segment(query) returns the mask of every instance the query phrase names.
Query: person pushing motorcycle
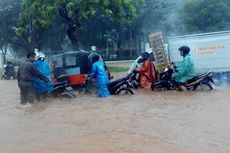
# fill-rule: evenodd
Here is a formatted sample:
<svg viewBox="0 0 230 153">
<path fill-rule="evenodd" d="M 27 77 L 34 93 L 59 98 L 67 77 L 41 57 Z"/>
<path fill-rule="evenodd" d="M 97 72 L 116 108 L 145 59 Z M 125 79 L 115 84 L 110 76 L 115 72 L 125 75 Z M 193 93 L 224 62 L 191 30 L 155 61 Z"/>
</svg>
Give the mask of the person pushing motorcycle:
<svg viewBox="0 0 230 153">
<path fill-rule="evenodd" d="M 36 60 L 33 63 L 33 64 L 39 72 L 40 72 L 50 80 L 49 82 L 46 82 L 40 79 L 40 78 L 36 76 L 35 75 L 33 84 L 35 92 L 35 97 L 38 102 L 47 98 L 47 94 L 48 92 L 53 90 L 53 83 L 52 85 L 51 80 L 50 71 L 51 71 L 48 63 L 45 59 L 45 54 L 41 52 L 35 52 L 36 56 L 35 57 Z"/>
<path fill-rule="evenodd" d="M 183 60 L 181 64 L 177 67 L 176 68 L 176 74 L 175 72 L 172 76 L 172 79 L 178 83 L 179 87 L 182 91 L 187 91 L 186 87 L 184 85 L 186 82 L 194 77 L 195 77 L 195 70 L 193 61 L 190 54 L 189 55 L 190 49 L 188 46 L 183 46 L 178 49 L 180 51 L 180 55 L 183 56 Z"/>
<path fill-rule="evenodd" d="M 34 89 L 33 85 L 35 77 L 39 77 L 42 80 L 46 82 L 50 82 L 51 81 L 38 70 L 37 69 L 33 64 L 33 63 L 35 60 L 35 53 L 33 52 L 28 52 L 27 55 L 27 61 L 21 64 L 19 67 L 17 75 L 18 84 L 20 91 L 21 102 L 20 103 L 24 105 L 28 103 L 33 104 L 34 102 L 35 95 L 34 94 Z"/>
</svg>

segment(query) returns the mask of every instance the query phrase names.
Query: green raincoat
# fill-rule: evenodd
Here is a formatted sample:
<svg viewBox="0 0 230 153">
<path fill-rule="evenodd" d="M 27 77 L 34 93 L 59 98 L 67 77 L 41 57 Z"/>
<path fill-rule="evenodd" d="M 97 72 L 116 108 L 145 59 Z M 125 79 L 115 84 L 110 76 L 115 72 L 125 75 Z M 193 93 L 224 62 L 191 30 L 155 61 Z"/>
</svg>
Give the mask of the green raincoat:
<svg viewBox="0 0 230 153">
<path fill-rule="evenodd" d="M 177 71 L 179 72 L 174 73 L 172 77 L 172 79 L 179 83 L 184 83 L 189 80 L 193 78 L 195 75 L 195 70 L 194 66 L 193 61 L 190 55 L 189 54 L 187 55 L 183 58 L 182 64 L 178 66 Z"/>
</svg>

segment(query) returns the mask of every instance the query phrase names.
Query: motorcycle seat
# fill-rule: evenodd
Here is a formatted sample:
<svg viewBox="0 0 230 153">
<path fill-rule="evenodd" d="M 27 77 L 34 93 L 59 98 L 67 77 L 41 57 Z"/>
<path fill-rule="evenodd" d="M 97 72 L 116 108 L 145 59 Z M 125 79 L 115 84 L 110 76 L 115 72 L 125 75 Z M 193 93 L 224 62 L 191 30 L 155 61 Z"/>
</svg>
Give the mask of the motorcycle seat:
<svg viewBox="0 0 230 153">
<path fill-rule="evenodd" d="M 208 75 L 209 75 L 210 72 L 206 72 L 206 73 L 199 74 L 194 77 L 186 82 L 188 84 L 192 83 L 197 80 Z"/>
<path fill-rule="evenodd" d="M 121 82 L 126 80 L 126 77 L 124 77 L 119 79 L 118 79 L 114 81 L 111 81 L 109 84 L 110 87 L 112 87 L 116 85 Z"/>
</svg>

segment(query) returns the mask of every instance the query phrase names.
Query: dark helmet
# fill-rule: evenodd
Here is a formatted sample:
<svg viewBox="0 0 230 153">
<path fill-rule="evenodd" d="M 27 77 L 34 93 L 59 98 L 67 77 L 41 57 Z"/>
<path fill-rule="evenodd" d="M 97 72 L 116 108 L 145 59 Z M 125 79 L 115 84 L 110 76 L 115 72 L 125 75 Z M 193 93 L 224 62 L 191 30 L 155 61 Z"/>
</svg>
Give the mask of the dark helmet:
<svg viewBox="0 0 230 153">
<path fill-rule="evenodd" d="M 100 57 L 99 55 L 94 55 L 92 59 L 92 63 L 94 63 L 98 61 L 99 61 Z"/>
<path fill-rule="evenodd" d="M 145 60 L 149 58 L 149 54 L 146 52 L 142 52 L 141 54 L 144 59 Z"/>
<path fill-rule="evenodd" d="M 188 46 L 181 46 L 178 50 L 182 52 L 183 56 L 187 55 L 188 53 L 189 55 L 190 49 Z"/>
</svg>

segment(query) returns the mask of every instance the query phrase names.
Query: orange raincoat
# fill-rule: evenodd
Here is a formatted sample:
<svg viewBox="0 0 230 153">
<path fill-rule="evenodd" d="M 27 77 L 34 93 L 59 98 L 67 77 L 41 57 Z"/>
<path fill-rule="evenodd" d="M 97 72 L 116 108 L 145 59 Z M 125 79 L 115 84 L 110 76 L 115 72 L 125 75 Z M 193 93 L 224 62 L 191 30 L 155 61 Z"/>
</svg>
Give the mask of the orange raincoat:
<svg viewBox="0 0 230 153">
<path fill-rule="evenodd" d="M 137 69 L 137 71 L 141 74 L 139 75 L 140 87 L 143 88 L 151 88 L 151 86 L 156 80 L 156 74 L 155 69 L 152 63 L 148 58 L 143 64 L 141 68 Z"/>
</svg>

